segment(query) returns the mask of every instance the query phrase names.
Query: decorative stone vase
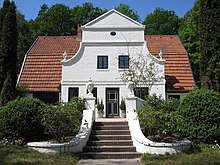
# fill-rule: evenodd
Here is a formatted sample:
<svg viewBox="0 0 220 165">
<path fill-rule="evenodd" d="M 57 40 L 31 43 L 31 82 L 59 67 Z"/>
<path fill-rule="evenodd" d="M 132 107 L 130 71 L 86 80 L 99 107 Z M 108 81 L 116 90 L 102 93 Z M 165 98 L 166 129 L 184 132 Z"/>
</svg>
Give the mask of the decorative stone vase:
<svg viewBox="0 0 220 165">
<path fill-rule="evenodd" d="M 87 84 L 86 85 L 86 89 L 88 90 L 88 94 L 86 95 L 93 97 L 92 90 L 94 89 L 94 85 L 92 81 L 91 77 L 90 77 Z"/>
<path fill-rule="evenodd" d="M 127 87 L 129 90 L 128 97 L 135 97 L 134 94 L 134 84 L 131 80 L 127 82 Z"/>
</svg>

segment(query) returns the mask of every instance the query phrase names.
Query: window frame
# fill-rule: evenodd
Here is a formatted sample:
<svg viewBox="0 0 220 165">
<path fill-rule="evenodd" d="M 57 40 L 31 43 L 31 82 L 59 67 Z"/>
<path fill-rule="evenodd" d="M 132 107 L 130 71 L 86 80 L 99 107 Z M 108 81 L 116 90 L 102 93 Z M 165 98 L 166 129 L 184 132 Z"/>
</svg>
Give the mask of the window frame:
<svg viewBox="0 0 220 165">
<path fill-rule="evenodd" d="M 118 58 L 118 68 L 121 69 L 128 69 L 129 67 L 129 56 L 127 55 L 119 55 Z M 128 63 L 127 64 L 127 65 L 124 64 Z M 122 64 L 123 62 L 123 66 Z"/>
<path fill-rule="evenodd" d="M 79 87 L 69 87 L 68 90 L 68 102 L 71 101 L 72 98 L 75 97 L 79 97 Z M 73 91 L 73 92 L 71 95 L 71 91 Z M 74 90 L 75 90 L 75 91 L 74 92 Z"/>
<path fill-rule="evenodd" d="M 138 87 L 134 88 L 134 90 L 135 96 L 140 98 L 144 100 L 145 100 L 145 96 L 149 96 L 149 88 L 147 87 Z"/>
<path fill-rule="evenodd" d="M 97 58 L 97 69 L 108 69 L 108 56 L 106 55 L 98 55 Z M 100 58 L 102 58 L 101 65 L 100 62 Z M 107 63 L 106 65 L 105 67 L 105 63 Z M 106 62 L 105 60 L 106 58 Z"/>
</svg>

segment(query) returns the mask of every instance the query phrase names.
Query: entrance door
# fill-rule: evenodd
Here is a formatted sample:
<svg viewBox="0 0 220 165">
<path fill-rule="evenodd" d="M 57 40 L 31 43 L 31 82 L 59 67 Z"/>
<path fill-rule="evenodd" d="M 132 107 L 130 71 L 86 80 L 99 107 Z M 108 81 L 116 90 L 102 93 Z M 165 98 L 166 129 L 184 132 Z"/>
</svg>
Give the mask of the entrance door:
<svg viewBox="0 0 220 165">
<path fill-rule="evenodd" d="M 117 88 L 106 88 L 106 97 L 107 113 L 107 117 L 119 116 L 119 89 Z"/>
</svg>

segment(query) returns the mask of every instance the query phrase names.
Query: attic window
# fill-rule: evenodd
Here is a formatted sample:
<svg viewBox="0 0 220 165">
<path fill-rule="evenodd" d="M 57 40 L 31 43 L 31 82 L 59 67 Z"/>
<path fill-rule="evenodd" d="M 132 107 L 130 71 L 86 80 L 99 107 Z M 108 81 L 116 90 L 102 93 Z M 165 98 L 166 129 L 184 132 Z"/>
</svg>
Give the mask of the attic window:
<svg viewBox="0 0 220 165">
<path fill-rule="evenodd" d="M 110 33 L 111 36 L 115 36 L 116 34 L 117 33 L 113 31 L 111 32 Z"/>
</svg>

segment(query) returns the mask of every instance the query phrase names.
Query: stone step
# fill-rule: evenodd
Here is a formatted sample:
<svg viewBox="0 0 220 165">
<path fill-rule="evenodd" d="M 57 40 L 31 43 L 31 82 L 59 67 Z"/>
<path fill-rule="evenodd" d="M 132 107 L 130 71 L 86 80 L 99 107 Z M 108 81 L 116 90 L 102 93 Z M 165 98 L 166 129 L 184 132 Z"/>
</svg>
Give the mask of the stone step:
<svg viewBox="0 0 220 165">
<path fill-rule="evenodd" d="M 118 125 L 128 125 L 128 122 L 94 122 L 93 125 L 96 126 L 102 126 L 106 125 L 104 126 L 109 125 L 115 125 L 113 126 Z"/>
<path fill-rule="evenodd" d="M 134 152 L 85 152 L 81 154 L 80 153 L 81 158 L 86 159 L 131 159 L 138 158 L 142 155 L 140 153 Z"/>
<path fill-rule="evenodd" d="M 130 131 L 128 130 L 92 130 L 91 135 L 130 135 Z"/>
<path fill-rule="evenodd" d="M 107 121 L 105 122 L 99 121 L 101 122 L 96 122 L 93 124 L 92 131 L 90 135 L 89 140 L 83 150 L 83 153 L 80 154 L 81 158 L 88 159 L 129 159 L 138 158 L 142 155 L 141 154 L 136 152 L 136 148 L 133 145 L 128 125 L 128 122 L 122 121 L 115 122 L 111 121 Z"/>
<path fill-rule="evenodd" d="M 129 129 L 128 125 L 122 125 L 118 126 L 120 125 L 115 126 L 111 125 L 107 126 L 106 125 L 104 126 L 94 126 L 93 125 L 92 130 L 129 130 Z"/>
<path fill-rule="evenodd" d="M 89 140 L 93 141 L 102 140 L 131 140 L 131 136 L 129 135 L 90 135 L 90 136 Z"/>
<path fill-rule="evenodd" d="M 136 148 L 132 146 L 88 146 L 84 148 L 83 151 L 84 152 L 136 152 Z"/>
<path fill-rule="evenodd" d="M 119 140 L 115 141 L 109 140 L 104 140 L 100 141 L 89 141 L 87 142 L 87 146 L 133 146 L 133 142 L 130 140 Z"/>
</svg>

